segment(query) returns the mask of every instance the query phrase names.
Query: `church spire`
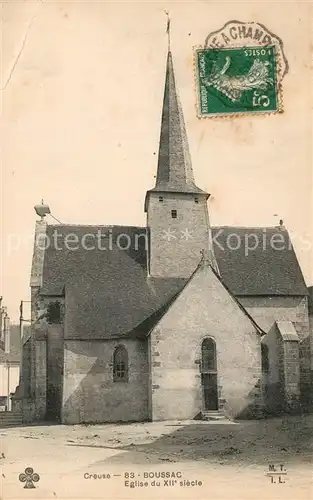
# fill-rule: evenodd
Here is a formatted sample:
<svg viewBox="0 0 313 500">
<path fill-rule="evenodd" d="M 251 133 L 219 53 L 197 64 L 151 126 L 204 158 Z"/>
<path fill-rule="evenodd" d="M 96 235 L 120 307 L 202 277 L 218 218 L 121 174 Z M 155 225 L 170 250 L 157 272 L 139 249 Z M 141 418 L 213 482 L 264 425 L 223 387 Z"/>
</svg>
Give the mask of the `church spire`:
<svg viewBox="0 0 313 500">
<path fill-rule="evenodd" d="M 170 33 L 171 25 L 170 27 L 171 22 L 170 19 L 169 14 L 166 10 L 165 12 L 167 16 L 167 28 L 166 30 L 168 38 L 168 54 L 171 50 L 171 37 L 170 39 L 171 31 Z"/>
<path fill-rule="evenodd" d="M 170 21 L 168 17 L 167 29 L 168 41 L 168 49 L 164 95 L 163 102 L 157 173 L 155 187 L 147 191 L 145 201 L 145 211 L 147 215 L 147 233 L 149 237 L 149 245 L 147 253 L 147 269 L 149 277 L 160 277 L 164 278 L 175 277 L 189 277 L 199 264 L 201 250 L 210 248 L 210 229 L 207 204 L 208 194 L 197 187 L 194 180 L 183 115 L 177 92 L 171 51 L 170 28 Z"/>
<path fill-rule="evenodd" d="M 168 49 L 165 84 L 162 114 L 157 171 L 156 184 L 152 191 L 168 191 L 172 192 L 205 193 L 195 185 L 185 126 L 183 115 L 177 91 L 171 51 L 170 28 L 170 19 L 168 15 L 167 27 L 168 43 Z"/>
</svg>

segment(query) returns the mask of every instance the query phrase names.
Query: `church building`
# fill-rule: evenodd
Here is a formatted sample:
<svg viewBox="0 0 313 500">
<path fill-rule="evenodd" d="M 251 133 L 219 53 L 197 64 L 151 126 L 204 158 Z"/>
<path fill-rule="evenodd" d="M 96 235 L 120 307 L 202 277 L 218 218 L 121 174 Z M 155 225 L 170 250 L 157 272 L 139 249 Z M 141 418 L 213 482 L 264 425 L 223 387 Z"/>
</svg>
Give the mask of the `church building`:
<svg viewBox="0 0 313 500">
<path fill-rule="evenodd" d="M 276 227 L 211 227 L 207 203 L 210 195 L 196 185 L 189 150 L 183 115 L 178 96 L 171 51 L 168 51 L 156 180 L 155 185 L 145 196 L 146 227 L 96 226 L 48 224 L 44 217 L 37 221 L 31 274 L 32 334 L 23 347 L 22 376 L 13 403 L 23 411 L 24 421 L 53 420 L 67 424 L 130 421 L 198 419 L 224 415 L 228 418 L 259 418 L 266 415 L 305 410 L 310 407 L 310 391 L 312 375 L 308 307 L 308 291 L 287 231 L 282 224 Z M 247 253 L 247 242 L 260 242 L 252 248 Z M 281 245 L 270 244 L 280 239 Z"/>
</svg>

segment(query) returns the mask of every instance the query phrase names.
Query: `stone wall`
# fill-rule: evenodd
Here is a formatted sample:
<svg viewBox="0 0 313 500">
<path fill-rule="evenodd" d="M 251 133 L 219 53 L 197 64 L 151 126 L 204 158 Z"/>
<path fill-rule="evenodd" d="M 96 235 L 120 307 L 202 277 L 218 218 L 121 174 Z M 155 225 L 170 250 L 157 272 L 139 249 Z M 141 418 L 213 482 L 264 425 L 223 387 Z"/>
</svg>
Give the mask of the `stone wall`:
<svg viewBox="0 0 313 500">
<path fill-rule="evenodd" d="M 63 351 L 63 323 L 49 324 L 47 320 L 47 311 L 50 303 L 60 302 L 60 320 L 63 321 L 64 305 L 64 297 L 59 297 L 41 296 L 39 287 L 31 287 L 31 336 L 29 340 L 30 345 L 28 349 L 27 358 L 25 350 L 25 360 L 22 365 L 25 397 L 29 399 L 24 404 L 28 409 L 29 401 L 33 401 L 30 405 L 35 407 L 34 418 L 38 420 L 48 419 L 51 420 L 58 420 L 60 416 L 62 395 Z"/>
<path fill-rule="evenodd" d="M 209 236 L 209 227 L 207 203 L 205 196 L 185 193 L 149 193 L 149 198 L 147 218 L 147 227 L 149 228 L 150 240 L 150 260 L 149 267 L 151 276 L 172 277 L 189 277 L 196 268 L 199 263 L 201 256 L 200 252 L 204 249 L 208 248 Z M 171 214 L 172 210 L 177 210 L 177 217 L 173 219 Z M 159 195 L 161 195 L 163 201 L 159 201 Z M 170 234 L 167 239 L 166 235 L 170 230 Z M 193 237 L 188 237 L 189 233 Z"/>
<path fill-rule="evenodd" d="M 302 340 L 309 335 L 308 316 L 308 307 L 307 298 L 302 296 L 269 296 L 267 297 L 259 296 L 253 297 L 237 297 L 238 299 L 259 325 L 265 332 L 268 332 L 274 323 L 279 320 L 285 320 L 292 321 L 294 324 L 300 339 Z"/>
<path fill-rule="evenodd" d="M 22 368 L 21 385 L 22 393 L 23 397 L 29 398 L 31 394 L 31 376 L 32 364 L 31 360 L 32 352 L 32 342 L 30 337 L 23 346 L 22 357 Z"/>
<path fill-rule="evenodd" d="M 199 269 L 151 333 L 150 348 L 151 348 L 152 372 L 150 384 L 152 406 L 151 411 L 153 420 L 176 419 L 193 419 L 203 410 L 200 366 L 201 356 L 201 344 L 204 338 L 211 337 L 215 340 L 217 353 L 217 369 L 219 400 L 219 408 L 232 417 L 250 416 L 258 414 L 262 407 L 261 372 L 261 338 L 249 319 L 217 278 L 209 267 Z"/>
<path fill-rule="evenodd" d="M 287 320 L 293 322 L 300 340 L 299 348 L 300 370 L 301 403 L 304 409 L 310 406 L 311 392 L 311 380 L 312 376 L 311 367 L 312 360 L 311 346 L 312 340 L 309 327 L 308 304 L 307 297 L 299 296 L 274 296 L 270 297 L 240 297 L 238 298 L 242 304 L 264 331 L 269 332 L 277 320 Z"/>
<path fill-rule="evenodd" d="M 46 419 L 46 381 L 47 375 L 46 362 L 47 358 L 46 347 L 46 341 L 44 340 L 37 341 L 33 339 L 29 339 L 29 344 L 24 351 L 28 357 L 24 356 L 22 380 L 20 380 L 20 384 L 13 398 L 13 406 L 15 410 L 21 410 L 23 413 L 23 422 L 27 423 L 39 420 L 42 421 Z M 33 386 L 29 383 L 28 376 L 32 371 L 34 364 L 36 368 L 35 372 L 36 378 L 32 380 Z M 30 360 L 29 352 L 34 356 Z"/>
<path fill-rule="evenodd" d="M 61 413 L 62 401 L 63 374 L 64 352 L 63 327 L 62 324 L 54 324 L 48 326 L 47 331 L 47 410 L 46 419 L 59 422 Z"/>
<path fill-rule="evenodd" d="M 268 346 L 269 360 L 269 371 L 264 378 L 265 386 L 265 399 L 267 414 L 273 414 L 300 410 L 300 370 L 299 347 L 299 342 L 295 340 L 289 340 L 283 339 L 276 324 L 274 324 L 267 335 L 261 341 Z"/>
<path fill-rule="evenodd" d="M 296 341 L 283 341 L 283 359 L 284 373 L 285 403 L 285 407 L 286 411 L 291 412 L 299 410 L 300 395 L 300 374 L 299 351 L 299 343 Z"/>
<path fill-rule="evenodd" d="M 94 341 L 73 341 L 65 340 L 62 419 L 62 423 L 69 424 L 89 422 L 142 421 L 148 419 L 148 364 L 147 341 L 126 339 L 122 340 Z M 127 349 L 129 363 L 128 382 L 113 382 L 113 356 L 114 350 L 118 345 L 122 345 Z"/>
<path fill-rule="evenodd" d="M 36 372 L 35 395 L 35 406 L 36 410 L 35 416 L 36 420 L 44 420 L 46 417 L 46 405 L 47 373 L 47 362 L 46 342 L 45 340 L 35 341 L 35 354 Z"/>
<path fill-rule="evenodd" d="M 267 335 L 262 338 L 262 343 L 266 344 L 268 348 L 268 357 L 269 365 L 268 373 L 263 373 L 264 394 L 265 410 L 268 415 L 272 414 L 281 413 L 284 409 L 285 402 L 284 383 L 283 378 L 284 374 L 283 363 L 283 349 L 282 340 L 277 329 L 276 324 L 274 324 Z"/>
<path fill-rule="evenodd" d="M 311 313 L 310 312 L 309 319 L 309 324 L 310 338 L 311 356 L 311 371 L 313 374 L 313 314 Z M 313 377 L 312 380 L 313 382 Z"/>
<path fill-rule="evenodd" d="M 313 311 L 310 311 L 309 318 L 309 322 L 310 340 L 311 360 L 310 381 L 310 387 L 309 394 L 310 400 L 308 405 L 310 410 L 313 411 Z"/>
</svg>

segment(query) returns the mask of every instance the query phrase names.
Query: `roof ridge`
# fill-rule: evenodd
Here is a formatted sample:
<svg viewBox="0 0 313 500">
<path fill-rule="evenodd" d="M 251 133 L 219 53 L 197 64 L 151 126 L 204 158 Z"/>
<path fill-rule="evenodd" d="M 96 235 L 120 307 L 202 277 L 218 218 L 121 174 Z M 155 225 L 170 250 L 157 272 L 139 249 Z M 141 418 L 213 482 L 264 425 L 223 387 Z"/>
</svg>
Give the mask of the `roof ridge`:
<svg viewBox="0 0 313 500">
<path fill-rule="evenodd" d="M 67 223 L 63 223 L 61 224 L 47 224 L 47 227 L 51 228 L 52 227 L 87 227 L 108 228 L 120 228 L 118 227 L 128 228 L 147 229 L 146 226 L 131 225 L 113 224 L 106 224 L 108 225 L 100 224 L 77 224 Z"/>
<path fill-rule="evenodd" d="M 218 225 L 216 226 L 212 225 L 210 229 L 225 228 L 229 229 L 227 228 L 233 229 L 231 228 L 238 229 L 278 229 L 282 231 L 286 231 L 288 232 L 287 228 L 284 226 L 264 226 L 266 225 L 260 226 L 238 226 L 222 225 Z"/>
</svg>

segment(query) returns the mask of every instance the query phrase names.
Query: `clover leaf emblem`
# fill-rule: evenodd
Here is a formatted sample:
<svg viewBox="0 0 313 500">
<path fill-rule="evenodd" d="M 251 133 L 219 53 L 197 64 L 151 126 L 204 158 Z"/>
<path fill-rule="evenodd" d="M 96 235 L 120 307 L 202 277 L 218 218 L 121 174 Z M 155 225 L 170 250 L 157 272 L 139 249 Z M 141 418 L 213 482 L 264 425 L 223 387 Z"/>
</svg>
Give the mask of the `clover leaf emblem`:
<svg viewBox="0 0 313 500">
<path fill-rule="evenodd" d="M 24 489 L 25 488 L 29 489 L 31 488 L 35 488 L 34 482 L 39 482 L 40 478 L 39 474 L 35 473 L 32 467 L 26 467 L 24 473 L 19 474 L 19 481 L 25 483 Z"/>
</svg>

